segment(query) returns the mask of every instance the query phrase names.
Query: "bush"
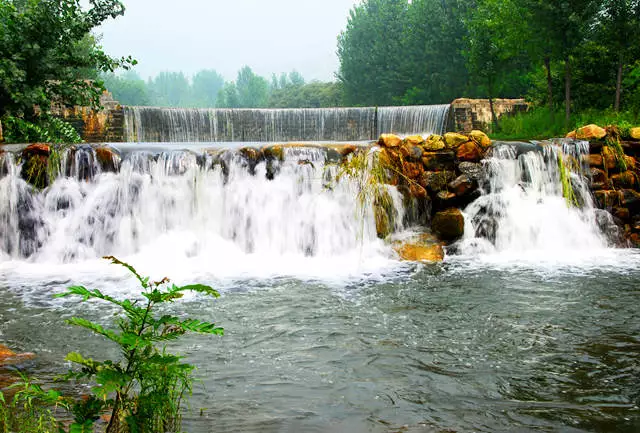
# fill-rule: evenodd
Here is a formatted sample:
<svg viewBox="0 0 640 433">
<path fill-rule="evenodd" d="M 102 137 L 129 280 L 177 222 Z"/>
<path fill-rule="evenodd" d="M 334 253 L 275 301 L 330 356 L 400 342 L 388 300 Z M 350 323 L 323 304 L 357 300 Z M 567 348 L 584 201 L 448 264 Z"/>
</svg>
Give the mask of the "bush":
<svg viewBox="0 0 640 433">
<path fill-rule="evenodd" d="M 72 125 L 58 118 L 52 117 L 44 117 L 40 118 L 35 122 L 29 122 L 17 117 L 9 116 L 4 116 L 2 120 L 4 138 L 7 143 L 28 143 L 41 142 L 61 144 L 67 144 L 82 143 L 81 137 Z"/>
</svg>

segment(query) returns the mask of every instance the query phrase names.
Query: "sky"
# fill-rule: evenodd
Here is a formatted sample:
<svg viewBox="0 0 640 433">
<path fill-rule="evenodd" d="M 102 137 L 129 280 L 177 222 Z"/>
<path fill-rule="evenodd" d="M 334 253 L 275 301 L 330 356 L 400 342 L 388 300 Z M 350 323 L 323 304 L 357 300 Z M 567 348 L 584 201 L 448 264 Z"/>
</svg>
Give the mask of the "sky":
<svg viewBox="0 0 640 433">
<path fill-rule="evenodd" d="M 163 71 L 182 71 L 190 75 L 202 69 L 215 69 L 229 80 L 235 79 L 238 70 L 246 64 L 257 73 L 270 78 L 271 74 L 297 70 L 308 80 L 332 81 L 338 68 L 337 50 L 337 35 L 346 28 L 349 11 L 359 1 L 355 0 L 122 0 L 127 9 L 125 15 L 105 23 L 97 31 L 102 34 L 102 44 L 106 52 L 115 57 L 131 55 L 140 63 L 135 69 L 144 79 Z"/>
</svg>

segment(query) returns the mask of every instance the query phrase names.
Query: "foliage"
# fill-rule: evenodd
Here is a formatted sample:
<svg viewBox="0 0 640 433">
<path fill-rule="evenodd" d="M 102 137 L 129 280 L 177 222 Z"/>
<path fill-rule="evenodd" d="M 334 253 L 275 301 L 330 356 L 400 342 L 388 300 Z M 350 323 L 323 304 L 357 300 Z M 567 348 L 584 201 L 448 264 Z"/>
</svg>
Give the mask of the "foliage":
<svg viewBox="0 0 640 433">
<path fill-rule="evenodd" d="M 563 152 L 559 151 L 557 157 L 558 167 L 562 189 L 562 194 L 566 201 L 568 207 L 577 207 L 579 206 L 577 197 L 573 188 L 571 180 L 571 171 L 569 167 L 565 164 L 564 160 L 565 156 L 564 156 Z"/>
<path fill-rule="evenodd" d="M 7 113 L 31 121 L 36 117 L 35 105 L 39 107 L 41 112 L 48 113 L 53 102 L 71 105 L 99 106 L 99 99 L 104 89 L 100 80 L 93 80 L 96 71 L 108 72 L 120 67 L 126 68 L 137 63 L 131 58 L 114 59 L 105 54 L 91 35 L 91 31 L 109 18 L 114 18 L 124 13 L 124 7 L 119 0 L 90 0 L 88 10 L 83 10 L 80 0 L 5 0 L 0 3 L 0 117 Z"/>
<path fill-rule="evenodd" d="M 80 143 L 82 140 L 79 134 L 72 125 L 61 119 L 46 115 L 36 118 L 34 122 L 27 121 L 20 118 L 7 115 L 2 120 L 4 138 L 7 143 L 29 143 L 40 142 L 66 144 Z"/>
<path fill-rule="evenodd" d="M 158 311 L 163 304 L 172 303 L 183 297 L 185 292 L 197 292 L 208 296 L 219 297 L 218 292 L 208 286 L 197 284 L 182 286 L 171 285 L 167 278 L 154 283 L 147 277 L 141 277 L 132 266 L 113 257 L 106 257 L 114 264 L 120 265 L 129 270 L 140 284 L 144 302 L 129 299 L 119 300 L 94 289 L 90 290 L 81 286 L 70 287 L 57 297 L 80 296 L 84 302 L 91 299 L 103 301 L 118 308 L 121 313 L 116 320 L 117 331 L 82 318 L 73 318 L 67 323 L 86 329 L 111 341 L 120 347 L 123 359 L 98 361 L 74 352 L 67 355 L 67 360 L 79 366 L 80 370 L 68 372 L 67 379 L 89 379 L 96 383 L 92 390 L 94 397 L 73 407 L 76 427 L 91 426 L 99 413 L 107 409 L 112 413 L 106 433 L 127 432 L 148 432 L 159 433 L 179 430 L 181 415 L 181 403 L 184 396 L 191 391 L 193 366 L 183 362 L 182 358 L 168 351 L 166 344 L 178 339 L 188 332 L 223 335 L 223 329 L 211 323 L 164 314 Z"/>
</svg>

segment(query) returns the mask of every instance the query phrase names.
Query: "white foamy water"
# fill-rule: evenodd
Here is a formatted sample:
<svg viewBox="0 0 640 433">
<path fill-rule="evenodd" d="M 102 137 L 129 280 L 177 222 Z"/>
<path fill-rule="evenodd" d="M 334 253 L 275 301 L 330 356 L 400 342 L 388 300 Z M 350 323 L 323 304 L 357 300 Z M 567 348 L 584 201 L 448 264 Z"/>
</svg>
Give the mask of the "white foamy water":
<svg viewBox="0 0 640 433">
<path fill-rule="evenodd" d="M 553 144 L 547 144 L 538 151 L 531 151 L 518 155 L 515 146 L 505 144 L 494 148 L 493 156 L 484 162 L 487 173 L 487 179 L 483 186 L 483 195 L 465 209 L 465 238 L 457 245 L 462 255 L 475 255 L 490 263 L 502 261 L 513 262 L 519 261 L 544 264 L 579 263 L 591 258 L 610 256 L 609 241 L 603 230 L 611 230 L 613 225 L 610 215 L 595 208 L 588 186 L 587 167 L 581 166 L 581 156 L 588 153 L 588 142 L 564 142 Z M 563 160 L 566 172 L 570 179 L 577 204 L 569 204 L 563 193 L 559 157 Z"/>
<path fill-rule="evenodd" d="M 374 216 L 366 205 L 364 214 L 356 199 L 355 184 L 346 178 L 336 181 L 337 165 L 325 164 L 326 150 L 315 148 L 285 149 L 285 161 L 263 161 L 253 167 L 237 151 L 221 151 L 214 155 L 182 151 L 169 151 L 156 155 L 146 152 L 133 152 L 124 157 L 118 174 L 101 172 L 93 163 L 95 158 L 75 155 L 74 161 L 84 158 L 93 170 L 89 175 L 72 162 L 62 169 L 71 176 L 60 177 L 43 192 L 33 191 L 19 176 L 19 167 L 10 161 L 11 170 L 0 182 L 0 199 L 9 204 L 0 213 L 3 252 L 0 265 L 5 281 L 51 281 L 71 275 L 107 275 L 114 270 L 100 261 L 101 256 L 114 255 L 135 265 L 142 272 L 156 277 L 169 276 L 178 281 L 189 281 L 196 277 L 208 279 L 267 278 L 282 276 L 336 280 L 379 273 L 397 266 L 390 248 L 376 237 Z M 397 213 L 402 214 L 400 196 L 396 193 Z M 268 168 L 274 175 L 272 180 L 267 179 Z"/>
</svg>

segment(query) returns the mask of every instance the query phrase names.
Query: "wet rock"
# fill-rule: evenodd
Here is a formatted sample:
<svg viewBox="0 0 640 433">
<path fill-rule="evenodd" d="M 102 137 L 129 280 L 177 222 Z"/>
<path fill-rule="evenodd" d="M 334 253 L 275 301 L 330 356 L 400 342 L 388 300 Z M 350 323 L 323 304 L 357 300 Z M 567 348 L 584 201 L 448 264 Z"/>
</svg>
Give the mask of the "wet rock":
<svg viewBox="0 0 640 433">
<path fill-rule="evenodd" d="M 640 140 L 640 127 L 630 128 L 630 137 L 635 140 Z"/>
<path fill-rule="evenodd" d="M 481 149 L 485 150 L 489 147 L 491 146 L 491 139 L 483 132 L 478 130 L 474 130 L 470 132 L 469 136 L 473 142 L 475 142 Z"/>
<path fill-rule="evenodd" d="M 449 191 L 443 190 L 436 194 L 436 209 L 442 209 L 454 206 L 456 198 L 457 198 L 455 194 Z"/>
<path fill-rule="evenodd" d="M 454 168 L 455 156 L 454 152 L 450 151 L 440 151 L 424 154 L 423 155 L 422 160 L 425 170 L 432 171 L 453 170 Z"/>
<path fill-rule="evenodd" d="M 16 364 L 35 358 L 35 354 L 31 353 L 21 353 L 19 354 L 13 351 L 6 346 L 0 343 L 0 366 L 3 366 Z"/>
<path fill-rule="evenodd" d="M 576 137 L 576 131 L 574 130 L 570 132 L 566 135 L 566 138 L 575 139 Z"/>
<path fill-rule="evenodd" d="M 595 167 L 602 167 L 603 165 L 603 158 L 601 154 L 591 154 L 583 156 L 584 161 L 590 165 L 588 166 Z"/>
<path fill-rule="evenodd" d="M 395 211 L 393 207 L 393 200 L 389 193 L 385 190 L 379 195 L 375 197 L 373 205 L 375 224 L 376 222 L 376 228 L 377 236 L 381 239 L 385 239 L 393 232 L 395 215 Z"/>
<path fill-rule="evenodd" d="M 456 133 L 447 133 L 444 135 L 444 139 L 447 149 L 455 149 L 459 146 L 468 141 L 470 141 L 468 137 L 464 135 Z"/>
<path fill-rule="evenodd" d="M 607 170 L 615 170 L 618 166 L 617 156 L 612 148 L 608 146 L 604 146 L 602 149 L 603 164 Z"/>
<path fill-rule="evenodd" d="M 423 146 L 424 151 L 437 151 L 445 149 L 446 145 L 443 137 L 439 135 L 434 135 L 429 136 L 426 140 Z"/>
<path fill-rule="evenodd" d="M 103 172 L 116 172 L 119 170 L 121 162 L 121 157 L 118 151 L 112 147 L 106 146 L 102 146 L 95 149 L 96 158 Z"/>
<path fill-rule="evenodd" d="M 611 179 L 615 188 L 623 189 L 626 188 L 634 188 L 638 183 L 636 174 L 632 171 L 625 171 L 625 172 L 611 176 Z"/>
<path fill-rule="evenodd" d="M 636 160 L 634 157 L 626 156 L 625 157 L 625 163 L 627 167 L 628 170 L 635 170 L 636 168 Z"/>
<path fill-rule="evenodd" d="M 394 148 L 398 147 L 402 144 L 402 140 L 399 136 L 392 134 L 382 134 L 378 140 L 378 144 L 382 147 L 390 148 Z"/>
<path fill-rule="evenodd" d="M 411 196 L 418 199 L 424 199 L 428 197 L 427 191 L 425 188 L 418 184 L 412 183 L 409 188 Z"/>
<path fill-rule="evenodd" d="M 441 262 L 444 258 L 445 254 L 442 245 L 437 242 L 432 236 L 426 234 L 412 238 L 403 242 L 399 242 L 394 245 L 394 249 L 398 254 L 402 260 L 408 261 L 427 262 Z"/>
<path fill-rule="evenodd" d="M 400 152 L 403 158 L 412 162 L 421 161 L 422 156 L 423 152 L 421 147 L 404 143 L 400 148 Z"/>
<path fill-rule="evenodd" d="M 606 174 L 603 170 L 593 167 L 592 167 L 590 171 L 591 175 L 591 184 L 592 188 L 597 189 L 604 189 L 604 186 L 608 185 L 608 179 Z M 595 188 L 599 185 L 600 187 Z"/>
<path fill-rule="evenodd" d="M 269 160 L 273 160 L 284 161 L 284 149 L 282 145 L 274 145 L 272 146 L 266 146 L 261 149 L 262 154 L 264 155 L 265 159 Z"/>
<path fill-rule="evenodd" d="M 466 175 L 463 174 L 448 184 L 449 190 L 454 193 L 457 197 L 463 196 L 475 189 L 476 187 L 475 183 Z"/>
<path fill-rule="evenodd" d="M 425 141 L 423 137 L 419 135 L 414 135 L 412 136 L 406 137 L 403 142 L 411 146 L 419 146 L 424 145 Z"/>
<path fill-rule="evenodd" d="M 606 130 L 594 124 L 590 124 L 580 128 L 576 131 L 575 138 L 579 140 L 598 140 L 603 139 L 606 135 Z"/>
<path fill-rule="evenodd" d="M 339 146 L 335 146 L 333 147 L 343 158 L 355 152 L 359 148 L 355 145 L 351 144 L 347 144 L 345 145 Z"/>
<path fill-rule="evenodd" d="M 484 178 L 484 169 L 481 163 L 467 162 L 461 162 L 458 166 L 458 170 L 472 180 L 479 181 Z"/>
<path fill-rule="evenodd" d="M 42 189 L 46 188 L 49 184 L 49 175 L 48 170 L 49 164 L 49 160 L 48 156 L 37 154 L 33 154 L 24 159 L 21 171 L 21 177 L 27 182 L 34 186 L 35 188 Z"/>
<path fill-rule="evenodd" d="M 640 213 L 640 194 L 634 190 L 630 189 L 622 189 L 620 197 L 620 202 L 622 206 L 628 208 L 631 214 L 634 215 Z"/>
<path fill-rule="evenodd" d="M 402 169 L 403 173 L 407 178 L 412 179 L 417 179 L 421 177 L 424 172 L 424 166 L 420 163 L 415 163 L 407 161 L 402 162 Z"/>
<path fill-rule="evenodd" d="M 432 230 L 442 239 L 448 241 L 453 241 L 460 238 L 464 235 L 464 218 L 460 209 L 455 208 L 452 208 L 436 213 L 432 221 Z"/>
<path fill-rule="evenodd" d="M 473 141 L 469 141 L 459 146 L 456 152 L 457 158 L 461 161 L 477 162 L 482 159 L 483 153 L 480 147 Z"/>
<path fill-rule="evenodd" d="M 594 192 L 594 196 L 597 206 L 602 209 L 610 209 L 620 204 L 621 197 L 618 191 L 608 190 L 599 190 Z"/>
<path fill-rule="evenodd" d="M 630 220 L 630 212 L 628 208 L 625 208 L 617 207 L 613 209 L 613 215 L 617 218 L 625 222 Z"/>
<path fill-rule="evenodd" d="M 26 147 L 22 152 L 22 157 L 27 160 L 31 156 L 36 155 L 40 155 L 48 157 L 51 153 L 51 149 L 49 145 L 42 143 L 34 143 Z"/>
<path fill-rule="evenodd" d="M 437 193 L 447 189 L 448 184 L 456 178 L 454 171 L 446 171 L 432 172 L 425 172 L 423 175 L 423 186 L 427 188 L 431 191 Z"/>
</svg>

